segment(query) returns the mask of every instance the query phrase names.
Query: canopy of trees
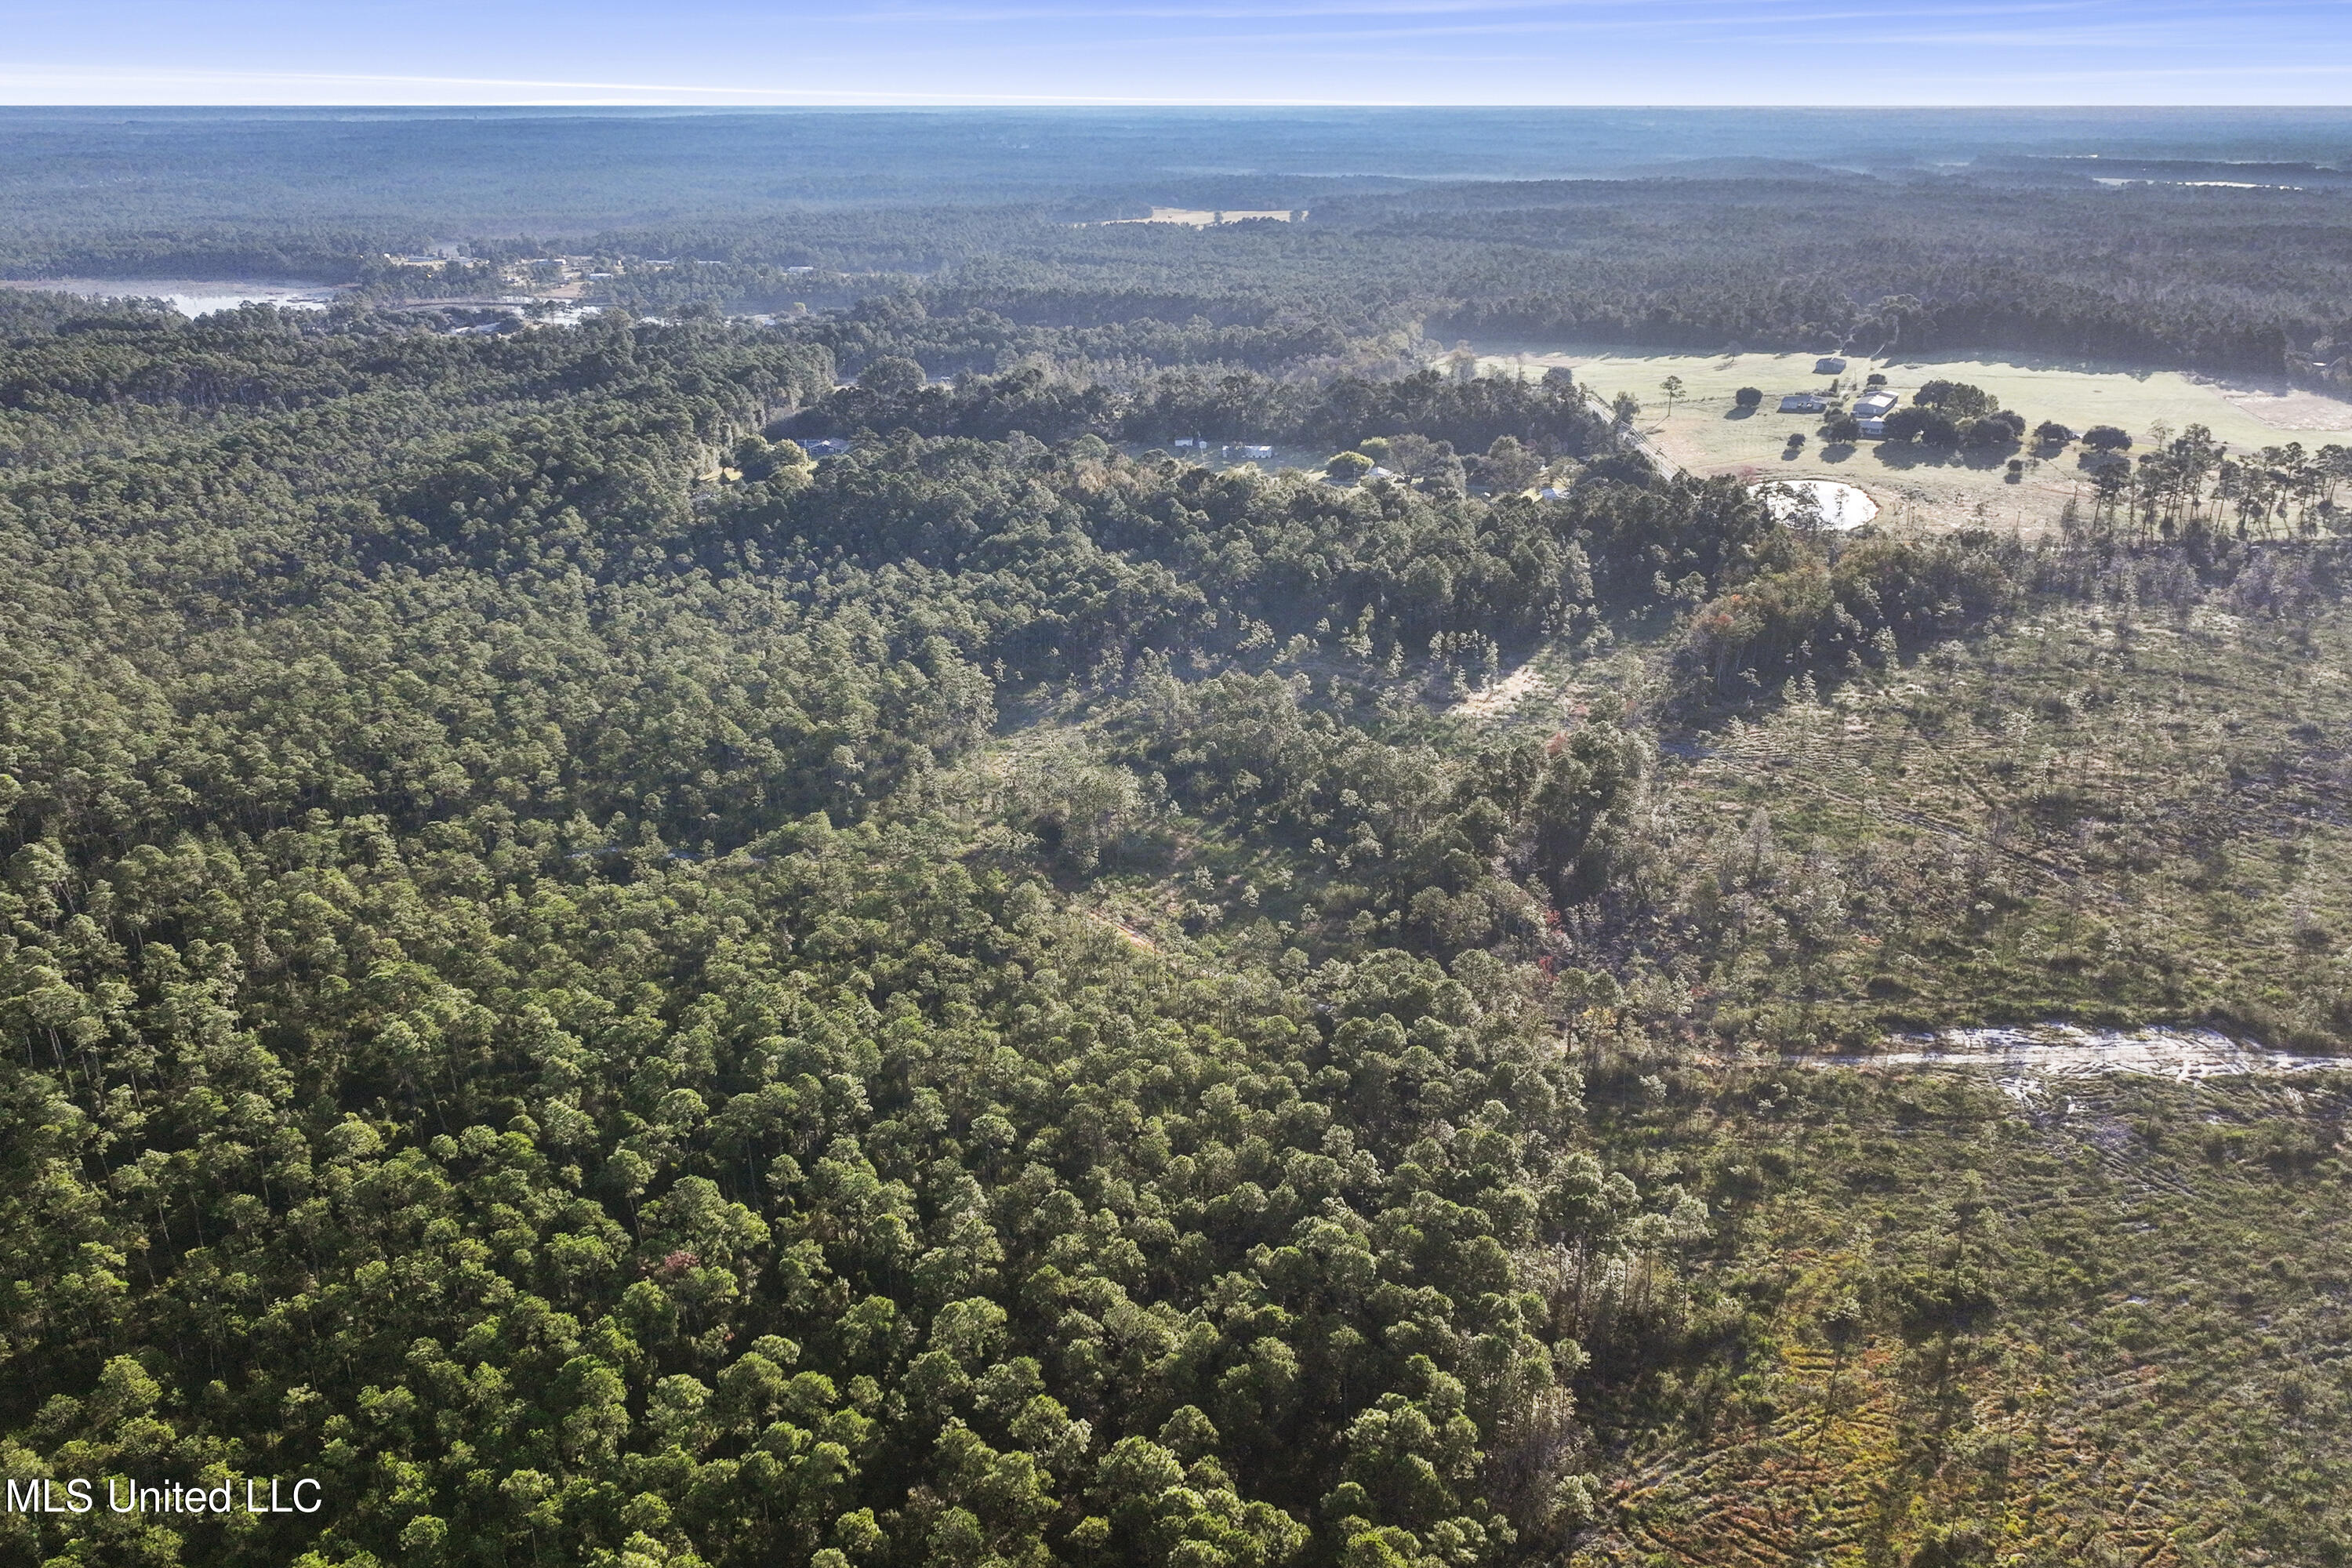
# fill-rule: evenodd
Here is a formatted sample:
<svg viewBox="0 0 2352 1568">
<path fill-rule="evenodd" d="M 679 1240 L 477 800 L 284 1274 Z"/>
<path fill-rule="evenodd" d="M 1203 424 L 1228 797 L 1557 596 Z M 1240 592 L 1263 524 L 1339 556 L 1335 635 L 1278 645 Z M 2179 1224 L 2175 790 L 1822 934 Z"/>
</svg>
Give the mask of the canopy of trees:
<svg viewBox="0 0 2352 1568">
<path fill-rule="evenodd" d="M 331 1502 L 320 1518 L 6 1517 L 12 1553 L 214 1563 L 1475 1563 L 1534 1550 L 1585 1520 L 1593 1500 L 1568 1388 L 1589 1356 L 1526 1271 L 1559 1251 L 1632 1258 L 1704 1222 L 1697 1201 L 1609 1173 L 1577 1140 L 1578 1077 L 1552 1046 L 1529 979 L 1563 900 L 1605 886 L 1644 783 L 1644 749 L 1610 723 L 1454 756 L 1352 719 L 1350 689 L 1297 668 L 1459 668 L 1671 577 L 1746 572 L 1773 534 L 1738 489 L 1582 479 L 1558 503 L 1125 458 L 1099 440 L 895 434 L 820 464 L 756 432 L 795 408 L 935 394 L 891 362 L 839 393 L 821 348 L 707 322 L 457 338 L 257 310 L 190 325 L 146 314 L 19 316 L 5 352 L 0 636 L 0 1117 L 5 1117 L 0 1440 L 11 1474 L 318 1475 Z M 1157 960 L 1065 896 L 1099 868 L 1160 853 L 1169 816 L 1244 827 L 1324 868 L 1273 942 L 1210 973 Z M 1431 446 L 1412 409 L 1467 437 L 1553 407 L 1544 389 L 1337 382 L 1297 416 Z M 1101 692 L 1099 757 L 997 787 L 965 764 L 1043 681 Z"/>
</svg>

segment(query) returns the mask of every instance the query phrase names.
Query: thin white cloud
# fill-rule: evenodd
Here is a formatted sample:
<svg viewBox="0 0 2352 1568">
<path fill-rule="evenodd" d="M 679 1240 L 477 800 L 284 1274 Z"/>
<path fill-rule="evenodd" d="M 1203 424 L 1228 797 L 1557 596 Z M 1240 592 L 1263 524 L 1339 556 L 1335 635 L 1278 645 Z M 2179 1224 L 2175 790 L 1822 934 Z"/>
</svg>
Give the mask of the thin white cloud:
<svg viewBox="0 0 2352 1568">
<path fill-rule="evenodd" d="M 566 28 L 530 42 L 539 74 L 463 74 L 424 52 L 369 72 L 336 69 L 348 57 L 333 37 L 297 27 L 267 27 L 252 67 L 169 34 L 183 7 L 131 3 L 157 25 L 113 34 L 149 42 L 77 60 L 79 45 L 53 36 L 42 65 L 19 29 L 13 61 L 0 61 L 0 101 L 64 103 L 873 106 L 1337 107 L 1423 104 L 1774 105 L 1827 83 L 1862 84 L 1879 101 L 1927 104 L 2124 101 L 2189 103 L 2342 102 L 2352 62 L 2312 5 L 2245 0 L 2217 30 L 2210 0 L 882 0 L 872 5 L 687 0 L 698 22 L 748 40 L 730 55 L 648 44 L 624 54 L 592 28 Z M 521 0 L 470 0 L 492 35 L 525 20 Z M 789 29 L 789 47 L 751 43 L 777 27 Z M 583 0 L 591 16 L 624 0 Z"/>
<path fill-rule="evenodd" d="M 101 89 L 108 97 L 73 101 L 155 101 L 118 97 L 126 89 L 200 89 L 238 96 L 212 101 L 308 102 L 284 96 L 292 88 L 345 89 L 357 88 L 469 89 L 465 102 L 509 101 L 474 94 L 525 92 L 582 95 L 529 101 L 578 104 L 715 100 L 788 106 L 859 103 L 909 104 L 1169 106 L 1353 106 L 1363 100 L 1281 98 L 934 92 L 919 89 L 811 88 L 796 85 L 749 86 L 307 71 L 240 71 L 131 67 L 0 66 L 0 97 L 26 89 L 42 92 L 83 88 Z M 367 102 L 394 101 L 373 97 Z"/>
<path fill-rule="evenodd" d="M 908 25 L 985 27 L 1041 21 L 1132 22 L 1407 20 L 1419 17 L 1478 19 L 1473 25 L 1553 29 L 1601 26 L 1678 30 L 1742 26 L 1764 29 L 1860 20 L 2013 23 L 2074 17 L 2121 26 L 2195 26 L 2210 39 L 2214 18 L 2210 4 L 2156 0 L 2127 9 L 2110 0 L 1952 0 L 1900 6 L 1853 5 L 1827 7 L 1782 0 L 1204 0 L 1201 5 L 1158 0 L 1076 4 L 1033 3 L 971 5 L 914 0 L 842 14 L 794 16 L 794 27 L 886 27 Z M 2318 22 L 2293 0 L 2243 0 L 2231 10 L 2238 25 L 2261 17 Z M 740 13 L 746 23 L 775 19 L 769 14 Z"/>
<path fill-rule="evenodd" d="M 2150 3 L 2123 17 L 2110 0 L 1946 0 L 1891 9 L 1881 4 L 1757 4 L 1750 0 L 1688 0 L 1664 5 L 1651 0 L 1544 0 L 1522 5 L 1511 0 L 1269 0 L 1263 5 L 1231 0 L 1180 7 L 1148 0 L 1141 4 L 1088 10 L 1096 20 L 1116 17 L 1129 27 L 1023 38 L 1026 56 L 1101 57 L 1152 47 L 1198 45 L 1195 27 L 1135 30 L 1134 24 L 1214 21 L 1236 23 L 1235 40 L 1253 48 L 1296 47 L 1320 59 L 1364 60 L 1381 45 L 1427 45 L 1449 39 L 1524 37 L 1533 42 L 1705 34 L 1708 46 L 1745 46 L 1753 41 L 1832 54 L 1862 46 L 2005 48 L 2042 47 L 2193 48 L 2208 56 L 2214 46 L 2211 12 L 2200 6 Z M 1066 19 L 1072 13 L 1053 5 L 992 5 L 983 10 L 920 3 L 838 19 L 845 31 L 867 25 L 948 29 Z M 2304 20 L 2294 7 L 2242 5 L 2233 37 L 2248 38 L 2243 24 L 2267 10 Z M 1703 70 L 1705 56 L 1696 52 L 1680 65 Z M 1356 17 L 1360 25 L 1335 29 L 1329 22 Z M 1664 72 L 1674 65 L 1645 61 Z"/>
</svg>

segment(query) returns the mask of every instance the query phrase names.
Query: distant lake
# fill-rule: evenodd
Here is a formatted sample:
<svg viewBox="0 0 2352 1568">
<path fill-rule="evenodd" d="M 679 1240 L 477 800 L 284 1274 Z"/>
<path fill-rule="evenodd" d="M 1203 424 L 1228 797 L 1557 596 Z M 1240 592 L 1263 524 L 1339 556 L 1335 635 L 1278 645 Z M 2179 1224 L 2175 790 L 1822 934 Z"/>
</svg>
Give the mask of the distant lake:
<svg viewBox="0 0 2352 1568">
<path fill-rule="evenodd" d="M 161 299 L 180 313 L 192 319 L 252 303 L 264 303 L 294 310 L 322 310 L 341 292 L 338 285 L 301 282 L 259 282 L 240 280 L 57 279 L 27 280 L 0 280 L 0 288 L 67 293 L 90 299 Z"/>
</svg>

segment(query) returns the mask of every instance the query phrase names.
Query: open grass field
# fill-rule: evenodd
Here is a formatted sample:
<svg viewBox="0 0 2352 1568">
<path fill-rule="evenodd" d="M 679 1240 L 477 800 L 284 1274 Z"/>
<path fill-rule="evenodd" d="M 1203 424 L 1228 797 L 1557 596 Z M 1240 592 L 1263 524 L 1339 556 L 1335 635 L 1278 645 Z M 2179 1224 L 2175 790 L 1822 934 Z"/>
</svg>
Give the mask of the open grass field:
<svg viewBox="0 0 2352 1568">
<path fill-rule="evenodd" d="M 2074 447 L 2046 461 L 2026 453 L 2028 471 L 2013 483 L 2004 470 L 2007 454 L 1959 456 L 1865 441 L 1851 447 L 1825 447 L 1818 437 L 1819 416 L 1776 412 L 1783 393 L 1826 390 L 1832 378 L 1813 374 L 1814 354 L 1664 354 L 1599 347 L 1475 344 L 1484 372 L 1538 375 L 1548 367 L 1565 366 L 1604 401 L 1629 391 L 1645 405 L 1640 426 L 1665 455 L 1696 473 L 1788 479 L 1833 478 L 1870 492 L 1888 524 L 2015 526 L 2031 536 L 2049 529 L 2068 498 L 2089 493 Z M 2304 392 L 2283 395 L 2199 380 L 2173 371 L 2149 371 L 2011 356 L 1995 360 L 1937 357 L 1878 361 L 1851 356 L 1842 379 L 1849 388 L 1878 371 L 1905 400 L 1929 378 L 1978 384 L 2034 424 L 2053 418 L 2078 431 L 2105 423 L 2121 427 L 2143 444 L 2159 423 L 2176 434 L 2193 422 L 2205 425 L 2234 451 L 2300 442 L 2307 448 L 2352 441 L 2352 405 Z M 1733 394 L 1745 385 L 1766 393 L 1764 406 L 1752 416 L 1736 410 Z M 1660 385 L 1669 376 L 1680 377 L 1687 393 L 1669 415 Z M 1791 456 L 1785 443 L 1793 432 L 1809 437 L 1801 451 Z"/>
</svg>

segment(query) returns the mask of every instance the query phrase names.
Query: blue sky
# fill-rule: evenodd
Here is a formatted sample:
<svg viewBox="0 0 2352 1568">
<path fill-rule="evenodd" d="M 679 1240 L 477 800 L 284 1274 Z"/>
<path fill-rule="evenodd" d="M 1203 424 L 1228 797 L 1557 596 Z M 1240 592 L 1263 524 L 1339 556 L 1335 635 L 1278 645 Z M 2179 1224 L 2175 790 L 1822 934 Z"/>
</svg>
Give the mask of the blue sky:
<svg viewBox="0 0 2352 1568">
<path fill-rule="evenodd" d="M 21 103 L 663 103 L 704 105 L 1068 102 L 1630 104 L 2352 104 L 2352 0 L 890 0 L 883 5 L 761 0 L 0 0 L 0 101 Z"/>
</svg>

